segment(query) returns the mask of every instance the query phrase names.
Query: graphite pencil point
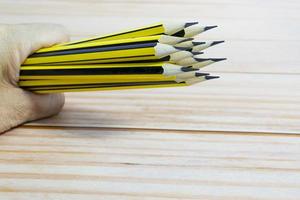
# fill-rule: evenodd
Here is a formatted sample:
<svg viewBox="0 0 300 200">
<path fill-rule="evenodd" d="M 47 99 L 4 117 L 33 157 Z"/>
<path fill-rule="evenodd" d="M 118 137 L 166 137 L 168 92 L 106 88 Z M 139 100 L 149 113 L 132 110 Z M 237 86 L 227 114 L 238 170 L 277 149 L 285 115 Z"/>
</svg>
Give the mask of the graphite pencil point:
<svg viewBox="0 0 300 200">
<path fill-rule="evenodd" d="M 169 22 L 167 23 L 163 23 L 164 34 L 168 35 L 172 35 L 184 29 L 185 28 L 187 23 L 177 22 Z M 193 26 L 192 24 L 191 26 Z"/>
<path fill-rule="evenodd" d="M 183 29 L 183 32 L 177 33 L 182 37 L 192 37 L 205 31 L 205 26 L 202 26 L 198 24 L 191 26 Z"/>
<path fill-rule="evenodd" d="M 220 78 L 219 76 L 205 76 L 205 79 L 208 80 Z"/>
<path fill-rule="evenodd" d="M 204 42 L 195 42 L 197 41 L 191 43 L 195 46 L 198 45 L 202 45 L 206 43 Z"/>
<path fill-rule="evenodd" d="M 172 35 L 173 36 L 180 37 L 184 37 L 185 35 L 185 31 L 183 30 L 181 30 L 177 32 Z"/>
<path fill-rule="evenodd" d="M 183 67 L 180 69 L 184 72 L 196 71 L 200 70 L 198 69 L 192 68 L 192 66 L 187 66 L 189 67 Z"/>
<path fill-rule="evenodd" d="M 213 59 L 207 58 L 198 58 L 194 57 L 194 59 L 198 62 L 202 62 L 211 60 Z"/>
<path fill-rule="evenodd" d="M 204 52 L 190 52 L 194 55 L 199 55 L 204 54 Z"/>
<path fill-rule="evenodd" d="M 198 24 L 200 22 L 188 22 L 185 24 L 185 28 L 190 26 Z"/>
<path fill-rule="evenodd" d="M 187 51 L 191 49 L 188 47 L 174 47 L 175 49 L 183 51 Z"/>
<path fill-rule="evenodd" d="M 184 72 L 176 74 L 176 80 L 179 81 L 186 80 L 192 78 L 199 77 L 203 76 L 204 77 L 210 74 L 206 73 L 200 73 L 196 71 L 191 71 L 189 72 Z"/>
<path fill-rule="evenodd" d="M 204 28 L 204 32 L 205 31 L 218 27 L 218 26 L 215 25 L 213 26 L 207 26 Z"/>
<path fill-rule="evenodd" d="M 194 66 L 192 67 L 199 66 L 206 66 L 215 62 L 210 59 L 212 58 L 199 58 L 195 56 L 193 57 L 188 57 L 178 61 L 177 64 L 180 65 L 187 67 L 188 66 Z"/>
<path fill-rule="evenodd" d="M 195 75 L 197 77 L 204 76 L 208 76 L 209 74 L 210 73 L 206 73 L 196 72 Z"/>
<path fill-rule="evenodd" d="M 199 44 L 193 46 L 191 50 L 192 52 L 194 51 L 198 52 L 196 51 L 201 51 L 208 48 L 224 42 L 225 41 L 213 41 L 211 42 L 203 42 Z"/>
<path fill-rule="evenodd" d="M 203 26 L 199 24 L 195 24 L 195 25 L 190 26 L 176 32 L 172 34 L 172 36 L 183 37 L 192 37 L 203 32 L 214 28 L 218 26 Z"/>
<path fill-rule="evenodd" d="M 225 60 L 227 60 L 227 58 L 211 58 L 211 60 L 215 62 L 219 62 Z"/>
<path fill-rule="evenodd" d="M 181 43 L 184 42 L 191 41 L 195 39 L 193 38 L 185 38 L 185 39 L 181 41 Z"/>
<path fill-rule="evenodd" d="M 209 45 L 212 46 L 217 45 L 218 44 L 226 42 L 224 40 L 222 41 L 214 41 Z"/>
</svg>

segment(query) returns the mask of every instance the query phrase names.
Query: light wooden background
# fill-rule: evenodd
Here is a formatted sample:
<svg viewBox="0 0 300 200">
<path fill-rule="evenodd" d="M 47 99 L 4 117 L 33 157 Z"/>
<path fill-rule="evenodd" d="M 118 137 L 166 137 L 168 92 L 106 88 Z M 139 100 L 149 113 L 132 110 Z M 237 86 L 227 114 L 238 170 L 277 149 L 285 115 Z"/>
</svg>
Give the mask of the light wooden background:
<svg viewBox="0 0 300 200">
<path fill-rule="evenodd" d="M 296 0 L 189 0 L 185 1 L 173 0 L 108 0 L 98 1 L 68 0 L 52 1 L 48 0 L 8 1 L 0 0 L 0 23 L 44 22 L 59 23 L 66 26 L 74 39 L 110 32 L 164 20 L 180 20 L 199 21 L 211 25 L 218 24 L 219 28 L 203 34 L 198 39 L 209 40 L 225 39 L 227 43 L 207 50 L 205 55 L 210 56 L 228 57 L 228 61 L 206 68 L 206 70 L 220 75 L 222 79 L 187 88 L 83 93 L 68 94 L 66 105 L 62 113 L 55 117 L 28 124 L 0 136 L 0 199 L 10 200 L 71 199 L 144 199 L 148 200 L 169 199 L 264 199 L 300 199 L 300 125 L 300 2 Z"/>
</svg>

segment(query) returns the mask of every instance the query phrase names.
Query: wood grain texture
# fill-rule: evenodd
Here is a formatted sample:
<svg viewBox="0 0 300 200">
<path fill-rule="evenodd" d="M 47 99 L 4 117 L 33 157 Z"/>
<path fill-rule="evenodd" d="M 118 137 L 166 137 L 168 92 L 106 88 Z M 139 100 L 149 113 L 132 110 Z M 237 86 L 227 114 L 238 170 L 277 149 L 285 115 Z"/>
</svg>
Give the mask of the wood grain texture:
<svg viewBox="0 0 300 200">
<path fill-rule="evenodd" d="M 47 199 L 97 199 L 136 199 L 140 198 L 151 199 L 298 199 L 300 192 L 300 148 L 300 137 L 291 135 L 267 135 L 219 133 L 209 132 L 159 131 L 124 129 L 49 128 L 20 128 L 0 136 L 0 196 L 21 199 L 36 199 L 40 198 Z"/>
<path fill-rule="evenodd" d="M 221 79 L 204 83 L 191 87 L 132 91 L 80 93 L 67 94 L 66 105 L 62 113 L 57 116 L 28 124 L 0 136 L 0 199 L 11 200 L 83 200 L 117 200 L 121 199 L 136 200 L 206 199 L 211 200 L 290 200 L 300 198 L 300 103 L 300 56 L 299 1 L 293 0 L 280 1 L 276 0 L 189 0 L 185 1 L 173 0 L 89 0 L 60 0 L 28 1 L 0 0 L 0 23 L 27 23 L 36 22 L 59 23 L 65 25 L 70 32 L 72 38 L 76 39 L 138 26 L 163 20 L 170 21 L 179 20 L 200 21 L 206 24 L 218 24 L 220 28 L 202 34 L 198 40 L 216 40 L 225 39 L 227 43 L 208 49 L 204 55 L 208 57 L 228 57 L 228 61 L 204 69 L 221 75 Z"/>
<path fill-rule="evenodd" d="M 46 22 L 51 23 L 59 23 L 65 25 L 69 30 L 73 37 L 84 37 L 121 30 L 163 20 L 169 21 L 180 20 L 185 20 L 200 21 L 204 24 L 220 25 L 220 28 L 205 33 L 200 36 L 198 40 L 220 40 L 225 39 L 227 43 L 208 50 L 204 56 L 226 57 L 230 60 L 212 67 L 211 71 L 270 73 L 300 73 L 299 62 L 300 64 L 300 30 L 297 25 L 300 21 L 300 15 L 298 11 L 300 6 L 297 1 L 286 1 L 282 2 L 276 0 L 256 1 L 242 0 L 209 1 L 201 0 L 197 1 L 191 0 L 182 2 L 180 1 L 105 1 L 52 1 L 46 0 L 42 2 L 38 1 L 9 1 L 0 1 L 0 15 L 2 23 Z"/>
<path fill-rule="evenodd" d="M 255 74 L 241 74 L 219 73 L 222 78 L 217 80 L 203 83 L 194 86 L 181 88 L 154 89 L 134 90 L 110 92 L 78 93 L 68 94 L 66 104 L 62 113 L 55 117 L 35 122 L 28 125 L 52 126 L 107 127 L 149 128 L 156 129 L 199 130 L 240 131 L 282 133 L 300 133 L 300 80 L 297 75 Z"/>
</svg>

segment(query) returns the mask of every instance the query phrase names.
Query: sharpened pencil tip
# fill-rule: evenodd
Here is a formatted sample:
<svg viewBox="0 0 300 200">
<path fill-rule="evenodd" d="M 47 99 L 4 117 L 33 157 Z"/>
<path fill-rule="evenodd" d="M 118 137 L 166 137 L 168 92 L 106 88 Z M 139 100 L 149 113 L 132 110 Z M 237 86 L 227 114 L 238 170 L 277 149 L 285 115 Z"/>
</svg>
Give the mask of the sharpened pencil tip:
<svg viewBox="0 0 300 200">
<path fill-rule="evenodd" d="M 209 73 L 204 73 L 196 72 L 195 75 L 196 77 L 205 76 L 209 75 Z"/>
<path fill-rule="evenodd" d="M 220 78 L 219 76 L 205 76 L 205 79 L 208 80 Z"/>
<path fill-rule="evenodd" d="M 213 41 L 210 46 L 212 46 L 222 43 L 226 42 L 224 40 L 222 41 Z"/>
<path fill-rule="evenodd" d="M 175 49 L 183 51 L 188 51 L 192 48 L 188 47 L 174 47 Z"/>
<path fill-rule="evenodd" d="M 201 62 L 212 60 L 213 59 L 207 58 L 197 58 L 193 57 L 196 61 Z"/>
<path fill-rule="evenodd" d="M 187 67 L 183 67 L 182 66 L 181 71 L 186 72 L 194 71 L 198 71 L 198 69 L 195 69 L 191 67 L 193 66 L 189 66 Z"/>
<path fill-rule="evenodd" d="M 205 42 L 193 42 L 191 43 L 195 46 L 205 44 Z"/>
<path fill-rule="evenodd" d="M 204 54 L 204 52 L 190 52 L 194 55 L 197 55 Z"/>
<path fill-rule="evenodd" d="M 185 27 L 184 25 L 185 28 L 190 26 L 198 24 L 200 22 L 189 22 L 185 23 Z"/>
<path fill-rule="evenodd" d="M 216 26 L 207 26 L 204 28 L 204 32 L 205 31 L 218 27 L 219 26 L 214 25 Z"/>
<path fill-rule="evenodd" d="M 185 31 L 183 30 L 181 30 L 173 34 L 171 35 L 173 36 L 180 37 L 184 37 L 185 33 Z"/>
<path fill-rule="evenodd" d="M 180 42 L 181 43 L 194 40 L 194 38 L 187 38 L 183 40 Z"/>
<path fill-rule="evenodd" d="M 227 58 L 213 58 L 209 60 L 212 60 L 214 62 L 221 62 L 219 61 L 227 60 Z"/>
</svg>

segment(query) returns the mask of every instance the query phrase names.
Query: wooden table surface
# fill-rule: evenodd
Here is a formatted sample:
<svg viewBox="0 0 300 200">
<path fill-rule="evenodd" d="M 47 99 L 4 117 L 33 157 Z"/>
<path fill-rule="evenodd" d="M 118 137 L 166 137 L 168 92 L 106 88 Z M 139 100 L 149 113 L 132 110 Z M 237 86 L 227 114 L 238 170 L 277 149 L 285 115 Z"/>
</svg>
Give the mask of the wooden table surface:
<svg viewBox="0 0 300 200">
<path fill-rule="evenodd" d="M 95 92 L 67 94 L 66 104 L 61 114 L 51 118 L 30 123 L 6 133 L 0 136 L 0 199 L 10 200 L 71 199 L 105 200 L 116 199 L 164 199 L 242 199 L 253 200 L 300 199 L 300 12 L 300 2 L 296 0 L 281 1 L 277 0 L 189 0 L 185 1 L 173 0 L 119 0 L 86 1 L 80 0 L 40 1 L 34 0 L 26 1 L 0 0 L 0 23 L 44 22 L 59 23 L 67 27 L 73 39 L 81 38 L 161 21 L 172 21 L 179 20 L 198 21 L 211 25 L 219 24 L 219 28 L 200 35 L 199 40 L 216 40 L 225 39 L 226 43 L 207 50 L 204 56 L 227 57 L 228 61 L 204 69 L 220 75 L 222 79 L 184 88 L 153 89 L 106 92 Z"/>
</svg>

